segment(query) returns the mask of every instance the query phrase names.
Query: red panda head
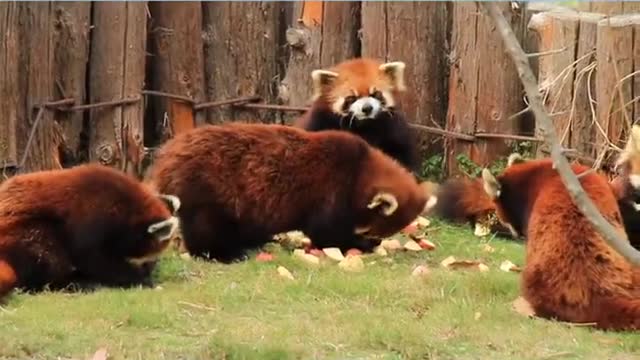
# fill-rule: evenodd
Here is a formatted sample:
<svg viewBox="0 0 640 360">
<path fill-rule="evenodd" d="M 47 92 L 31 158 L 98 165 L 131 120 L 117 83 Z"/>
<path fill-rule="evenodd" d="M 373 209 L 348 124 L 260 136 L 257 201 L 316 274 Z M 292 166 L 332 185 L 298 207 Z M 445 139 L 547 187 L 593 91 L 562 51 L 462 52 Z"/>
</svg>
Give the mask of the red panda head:
<svg viewBox="0 0 640 360">
<path fill-rule="evenodd" d="M 483 187 L 486 193 L 494 202 L 496 209 L 496 216 L 501 223 L 510 230 L 513 236 L 517 238 L 525 234 L 528 220 L 529 206 L 535 201 L 540 184 L 544 183 L 544 179 L 552 176 L 555 172 L 549 159 L 534 160 L 526 161 L 518 154 L 509 155 L 507 166 L 502 174 L 496 177 L 485 167 L 482 172 Z"/>
<path fill-rule="evenodd" d="M 428 211 L 436 205 L 437 199 L 432 192 L 434 188 L 428 183 L 419 184 L 412 175 L 399 164 L 376 149 L 371 148 L 367 161 L 366 170 L 361 173 L 357 186 L 357 192 L 354 197 L 356 213 L 356 223 L 355 234 L 369 238 L 380 238 L 393 235 L 411 223 L 422 213 Z"/>
<path fill-rule="evenodd" d="M 631 129 L 629 138 L 622 153 L 619 156 L 616 162 L 616 168 L 621 170 L 623 175 L 634 189 L 640 190 L 640 125 L 633 125 Z"/>
<path fill-rule="evenodd" d="M 311 75 L 313 81 L 314 101 L 320 102 L 331 111 L 351 121 L 361 121 L 376 118 L 379 114 L 393 110 L 396 105 L 396 98 L 399 93 L 405 91 L 404 76 L 405 63 L 401 62 L 382 63 L 373 59 L 363 58 L 358 58 L 346 61 L 329 70 L 314 70 Z"/>
</svg>

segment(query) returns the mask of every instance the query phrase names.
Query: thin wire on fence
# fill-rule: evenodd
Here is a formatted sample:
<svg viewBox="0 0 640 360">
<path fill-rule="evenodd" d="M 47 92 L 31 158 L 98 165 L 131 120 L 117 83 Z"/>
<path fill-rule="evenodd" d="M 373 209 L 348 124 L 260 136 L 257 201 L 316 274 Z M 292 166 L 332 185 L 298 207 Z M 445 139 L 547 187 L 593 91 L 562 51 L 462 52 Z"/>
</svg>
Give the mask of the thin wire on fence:
<svg viewBox="0 0 640 360">
<path fill-rule="evenodd" d="M 72 97 L 43 103 L 33 107 L 38 110 L 19 164 L 10 164 L 18 170 L 23 169 L 32 145 L 34 137 L 45 110 L 52 110 L 66 112 L 82 111 L 105 107 L 133 105 L 142 100 L 143 96 L 154 96 L 163 97 L 190 103 L 194 112 L 222 106 L 230 106 L 237 109 L 247 109 L 305 113 L 310 107 L 303 107 L 258 103 L 263 99 L 258 96 L 248 96 L 216 101 L 198 102 L 186 96 L 153 90 L 142 90 L 138 96 L 101 102 L 77 105 Z M 469 142 L 474 142 L 479 140 L 496 139 L 521 141 L 542 142 L 542 138 L 531 136 L 508 134 L 478 132 L 473 134 L 458 132 L 420 124 L 410 123 L 411 128 L 441 136 Z M 519 113 L 526 113 L 527 108 Z"/>
</svg>

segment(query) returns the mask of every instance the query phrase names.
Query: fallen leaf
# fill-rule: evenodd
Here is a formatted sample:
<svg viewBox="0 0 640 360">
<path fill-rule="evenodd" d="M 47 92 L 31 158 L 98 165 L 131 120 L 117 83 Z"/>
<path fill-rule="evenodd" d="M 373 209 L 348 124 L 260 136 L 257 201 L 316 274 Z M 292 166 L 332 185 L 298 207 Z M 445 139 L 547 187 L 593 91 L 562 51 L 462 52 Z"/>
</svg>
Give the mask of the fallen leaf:
<svg viewBox="0 0 640 360">
<path fill-rule="evenodd" d="M 278 234 L 274 236 L 274 240 L 284 245 L 290 245 L 294 247 L 299 248 L 310 245 L 311 241 L 303 232 L 299 231 L 292 231 L 284 233 Z"/>
<path fill-rule="evenodd" d="M 512 305 L 512 309 L 519 314 L 525 316 L 530 317 L 534 317 L 535 315 L 535 311 L 527 300 L 521 296 L 519 297 L 513 301 Z"/>
<path fill-rule="evenodd" d="M 418 241 L 418 245 L 423 249 L 428 250 L 433 250 L 436 248 L 435 244 L 428 240 L 424 239 Z"/>
<path fill-rule="evenodd" d="M 374 249 L 374 253 L 380 256 L 387 256 L 388 254 L 387 250 L 382 246 L 380 245 Z"/>
<path fill-rule="evenodd" d="M 332 260 L 341 261 L 345 258 L 340 249 L 335 247 L 331 247 L 333 248 L 326 248 L 322 249 L 323 253 Z"/>
<path fill-rule="evenodd" d="M 399 240 L 395 239 L 391 239 L 387 240 L 383 240 L 380 245 L 386 249 L 387 250 L 392 251 L 402 249 L 402 245 Z"/>
<path fill-rule="evenodd" d="M 415 251 L 420 251 L 423 249 L 419 244 L 412 240 L 408 240 L 404 245 L 404 248 L 408 250 Z"/>
<path fill-rule="evenodd" d="M 107 360 L 108 358 L 108 353 L 106 348 L 101 348 L 95 352 L 91 358 L 91 360 Z"/>
<path fill-rule="evenodd" d="M 510 261 L 508 260 L 506 260 L 502 262 L 499 269 L 505 272 L 521 272 L 522 270 L 521 268 L 514 264 Z"/>
<path fill-rule="evenodd" d="M 474 269 L 483 272 L 489 271 L 489 267 L 486 265 L 478 261 L 466 260 L 456 260 L 454 256 L 450 256 L 445 259 L 441 261 L 441 266 L 452 270 L 459 269 Z"/>
<path fill-rule="evenodd" d="M 290 280 L 295 280 L 295 279 L 289 270 L 282 266 L 279 266 L 277 269 L 278 274 L 281 276 L 286 278 Z"/>
<path fill-rule="evenodd" d="M 474 315 L 474 320 L 476 320 L 476 321 L 480 319 L 482 316 L 483 315 L 479 312 L 476 312 Z"/>
<path fill-rule="evenodd" d="M 411 275 L 414 276 L 425 276 L 429 275 L 430 271 L 429 268 L 423 265 L 419 265 L 414 268 Z"/>
<path fill-rule="evenodd" d="M 343 270 L 357 272 L 364 270 L 364 264 L 360 256 L 356 256 L 348 255 L 347 257 L 338 264 L 340 268 L 345 269 Z"/>
<path fill-rule="evenodd" d="M 160 291 L 164 289 L 163 287 L 158 285 L 158 286 L 155 287 L 154 290 Z"/>
<path fill-rule="evenodd" d="M 490 227 L 486 226 L 486 225 L 479 222 L 476 222 L 475 225 L 474 235 L 478 237 L 483 237 L 488 235 L 492 232 L 491 231 Z"/>
<path fill-rule="evenodd" d="M 192 259 L 191 255 L 187 252 L 183 253 L 182 254 L 181 252 L 180 257 L 185 260 L 189 260 Z"/>
<path fill-rule="evenodd" d="M 256 261 L 263 262 L 267 262 L 272 261 L 274 260 L 274 256 L 270 253 L 266 252 L 261 252 L 256 255 Z"/>
<path fill-rule="evenodd" d="M 362 251 L 358 249 L 354 248 L 352 248 L 348 250 L 345 255 L 348 256 L 355 256 L 362 255 Z"/>
<path fill-rule="evenodd" d="M 491 253 L 495 252 L 495 249 L 491 246 L 488 244 L 484 244 L 482 250 L 485 252 Z"/>
</svg>

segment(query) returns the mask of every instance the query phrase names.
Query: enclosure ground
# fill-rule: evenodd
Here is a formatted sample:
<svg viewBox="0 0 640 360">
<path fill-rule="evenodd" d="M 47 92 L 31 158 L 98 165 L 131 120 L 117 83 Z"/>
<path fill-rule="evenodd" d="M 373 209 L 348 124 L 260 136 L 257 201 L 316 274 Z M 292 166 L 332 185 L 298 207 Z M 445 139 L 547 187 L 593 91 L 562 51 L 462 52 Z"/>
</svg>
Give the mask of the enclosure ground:
<svg viewBox="0 0 640 360">
<path fill-rule="evenodd" d="M 429 237 L 438 247 L 432 252 L 400 253 L 385 258 L 375 257 L 365 260 L 366 270 L 360 273 L 345 272 L 335 265 L 312 267 L 284 252 L 277 252 L 275 261 L 263 263 L 254 261 L 227 266 L 183 259 L 170 253 L 163 259 L 157 274 L 158 289 L 115 290 L 103 289 L 87 294 L 46 293 L 37 295 L 14 294 L 0 310 L 0 359 L 88 359 L 99 349 L 106 348 L 111 359 L 452 359 L 631 359 L 640 357 L 640 335 L 628 333 L 608 333 L 542 320 L 532 320 L 517 314 L 511 309 L 511 302 L 518 296 L 519 274 L 500 271 L 499 266 L 505 259 L 521 265 L 525 256 L 523 246 L 508 240 L 475 238 L 470 230 L 432 222 L 433 234 Z M 438 263 L 451 254 L 460 259 L 481 260 L 491 268 L 488 272 L 443 269 Z M 419 264 L 427 264 L 432 272 L 424 277 L 411 277 L 412 268 Z M 292 281 L 279 276 L 276 271 L 278 264 L 287 267 L 297 280 Z M 488 253 L 487 242 L 496 251 Z"/>
</svg>

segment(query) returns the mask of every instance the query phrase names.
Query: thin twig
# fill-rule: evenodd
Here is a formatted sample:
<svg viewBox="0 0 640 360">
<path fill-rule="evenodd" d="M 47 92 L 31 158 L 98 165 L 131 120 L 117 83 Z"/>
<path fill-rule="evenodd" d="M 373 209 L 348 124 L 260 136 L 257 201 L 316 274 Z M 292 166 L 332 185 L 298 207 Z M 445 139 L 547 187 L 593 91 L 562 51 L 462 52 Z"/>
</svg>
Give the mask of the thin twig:
<svg viewBox="0 0 640 360">
<path fill-rule="evenodd" d="M 466 134 L 454 132 L 434 127 L 427 126 L 418 124 L 410 124 L 410 126 L 416 129 L 431 133 L 436 134 L 447 137 L 455 138 L 460 140 L 471 141 L 472 143 L 477 138 L 473 135 Z"/>
<path fill-rule="evenodd" d="M 23 171 L 25 163 L 31 148 L 33 140 L 39 124 L 44 114 L 46 107 L 44 106 L 40 106 L 30 132 L 21 160 L 18 166 L 18 170 Z"/>
<path fill-rule="evenodd" d="M 299 107 L 280 105 L 262 104 L 244 103 L 242 104 L 238 104 L 232 105 L 233 107 L 244 108 L 256 109 L 269 110 L 283 111 L 298 112 L 305 112 L 310 109 L 307 107 Z"/>
<path fill-rule="evenodd" d="M 237 98 L 218 101 L 205 102 L 201 103 L 195 104 L 193 108 L 196 111 L 207 108 L 211 108 L 216 107 L 228 105 L 236 105 L 242 103 L 247 103 L 261 100 L 260 96 L 251 96 L 247 97 L 243 97 Z"/>
<path fill-rule="evenodd" d="M 566 47 L 564 47 L 560 49 L 556 49 L 540 52 L 531 53 L 527 53 L 526 56 L 529 58 L 536 57 L 540 57 L 544 56 L 551 55 L 563 52 L 568 50 L 568 47 L 564 46 Z"/>
<path fill-rule="evenodd" d="M 477 2 L 484 6 L 493 20 L 517 69 L 537 122 L 539 123 L 546 143 L 551 147 L 551 156 L 555 168 L 558 172 L 573 201 L 580 210 L 609 245 L 634 265 L 640 265 L 640 253 L 631 246 L 628 241 L 624 241 L 619 237 L 620 232 L 609 223 L 602 215 L 585 192 L 567 160 L 562 154 L 561 148 L 552 121 L 546 113 L 538 88 L 535 77 L 531 69 L 527 58 L 509 24 L 495 2 Z"/>
<path fill-rule="evenodd" d="M 106 107 L 122 105 L 127 105 L 139 102 L 141 98 L 139 96 L 132 98 L 127 98 L 115 100 L 83 105 L 74 106 L 69 108 L 68 111 L 81 111 L 103 107 Z"/>
<path fill-rule="evenodd" d="M 188 97 L 181 95 L 173 94 L 165 92 L 153 90 L 143 90 L 141 91 L 142 95 L 149 95 L 156 96 L 165 97 L 177 100 L 179 100 L 192 104 L 194 103 L 194 100 Z"/>
</svg>

